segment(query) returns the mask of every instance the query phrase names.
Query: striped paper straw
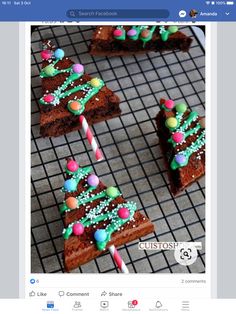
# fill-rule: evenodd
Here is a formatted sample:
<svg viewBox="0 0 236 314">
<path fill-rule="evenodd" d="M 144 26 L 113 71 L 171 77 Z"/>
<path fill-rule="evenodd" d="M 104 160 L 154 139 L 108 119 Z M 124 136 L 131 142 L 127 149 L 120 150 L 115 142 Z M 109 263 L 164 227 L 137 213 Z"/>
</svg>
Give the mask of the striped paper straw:
<svg viewBox="0 0 236 314">
<path fill-rule="evenodd" d="M 90 129 L 86 119 L 83 115 L 80 115 L 79 118 L 79 120 L 86 135 L 88 141 L 91 146 L 94 153 L 97 161 L 100 161 L 104 159 L 103 155 L 100 149 L 99 148 L 94 136 L 93 135 L 91 129 Z"/>
<path fill-rule="evenodd" d="M 114 245 L 112 245 L 108 248 L 111 255 L 112 255 L 113 259 L 122 273 L 129 273 L 129 271 L 127 267 L 122 258 L 117 250 Z"/>
</svg>

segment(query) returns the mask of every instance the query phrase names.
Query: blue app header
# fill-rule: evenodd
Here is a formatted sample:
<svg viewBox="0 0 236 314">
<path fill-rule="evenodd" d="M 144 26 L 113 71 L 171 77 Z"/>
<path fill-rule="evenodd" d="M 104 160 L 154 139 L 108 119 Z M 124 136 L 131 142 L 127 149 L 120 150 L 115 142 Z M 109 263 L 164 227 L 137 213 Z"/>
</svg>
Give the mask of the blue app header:
<svg viewBox="0 0 236 314">
<path fill-rule="evenodd" d="M 28 0 L 24 1 L 0 0 L 0 20 L 3 21 L 74 21 L 123 21 L 127 20 L 140 21 L 177 21 L 181 22 L 188 21 L 236 21 L 235 1 L 186 1 L 180 0 L 176 1 L 170 0 L 152 0 L 147 2 L 135 1 L 131 1 L 120 0 L 120 2 L 107 0 L 98 1 L 94 0 L 87 1 L 69 0 L 65 1 L 45 0 Z"/>
</svg>

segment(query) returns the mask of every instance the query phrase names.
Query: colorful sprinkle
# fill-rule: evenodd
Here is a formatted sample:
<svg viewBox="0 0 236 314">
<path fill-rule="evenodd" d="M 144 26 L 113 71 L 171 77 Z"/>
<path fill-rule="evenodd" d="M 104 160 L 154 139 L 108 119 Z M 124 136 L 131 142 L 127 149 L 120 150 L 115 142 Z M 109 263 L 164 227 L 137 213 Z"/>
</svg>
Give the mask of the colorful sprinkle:
<svg viewBox="0 0 236 314">
<path fill-rule="evenodd" d="M 174 101 L 172 100 L 165 100 L 165 103 L 164 104 L 166 108 L 170 110 L 174 108 Z"/>
<path fill-rule="evenodd" d="M 44 73 L 48 76 L 50 77 L 54 76 L 55 72 L 55 67 L 54 69 L 53 65 L 49 65 L 44 68 L 43 69 Z"/>
<path fill-rule="evenodd" d="M 181 154 L 177 154 L 175 157 L 175 161 L 178 163 L 176 164 L 183 165 L 186 163 L 186 159 L 185 155 L 184 155 L 180 153 Z"/>
<path fill-rule="evenodd" d="M 115 29 L 113 33 L 114 36 L 117 37 L 123 36 L 121 35 L 123 34 L 121 29 Z"/>
<path fill-rule="evenodd" d="M 165 123 L 167 128 L 172 129 L 174 129 L 178 126 L 178 122 L 176 118 L 174 117 L 171 117 L 167 118 L 167 119 Z"/>
<path fill-rule="evenodd" d="M 119 190 L 115 187 L 108 187 L 106 190 L 106 194 L 111 198 L 116 198 L 119 194 Z"/>
<path fill-rule="evenodd" d="M 186 112 L 187 108 L 187 105 L 183 103 L 178 103 L 180 104 L 176 104 L 175 108 L 177 112 L 182 113 Z"/>
<path fill-rule="evenodd" d="M 96 78 L 92 78 L 94 79 L 91 79 L 90 83 L 92 87 L 98 87 L 102 84 L 101 83 L 100 79 Z"/>
<path fill-rule="evenodd" d="M 124 208 L 120 208 L 117 213 L 118 213 L 118 215 L 121 219 L 125 219 L 129 218 L 130 214 L 130 212 L 128 208 L 122 207 Z"/>
<path fill-rule="evenodd" d="M 84 225 L 82 223 L 78 222 L 79 223 L 75 223 L 73 226 L 73 231 L 74 235 L 78 236 L 83 234 L 84 232 Z"/>
<path fill-rule="evenodd" d="M 44 60 L 49 60 L 52 56 L 52 52 L 49 50 L 43 50 L 41 53 L 41 58 Z"/>
<path fill-rule="evenodd" d="M 72 67 L 73 72 L 79 74 L 79 73 L 83 73 L 84 71 L 84 66 L 83 65 L 78 63 L 79 64 L 74 64 Z"/>
<path fill-rule="evenodd" d="M 181 143 L 184 139 L 184 134 L 180 132 L 176 132 L 172 134 L 172 140 L 176 143 Z"/>
<path fill-rule="evenodd" d="M 43 98 L 44 101 L 48 103 L 49 103 L 53 102 L 55 98 L 54 97 L 52 94 L 47 94 L 49 95 L 45 95 Z"/>
<path fill-rule="evenodd" d="M 136 35 L 137 33 L 138 32 L 134 29 L 130 29 L 127 33 L 128 36 L 132 37 Z"/>
<path fill-rule="evenodd" d="M 66 180 L 64 184 L 64 189 L 68 192 L 73 192 L 77 190 L 77 184 L 76 179 L 75 181 L 72 177 L 71 179 Z"/>
<path fill-rule="evenodd" d="M 141 37 L 144 38 L 148 38 L 150 34 L 150 31 L 146 29 L 147 30 L 143 30 L 141 33 Z"/>
<path fill-rule="evenodd" d="M 74 111 L 78 111 L 81 110 L 82 106 L 81 105 L 78 101 L 73 101 L 70 103 L 69 104 L 70 109 Z"/>
<path fill-rule="evenodd" d="M 176 26 L 169 26 L 168 29 L 168 31 L 172 34 L 177 32 L 178 31 L 178 27 Z"/>
<path fill-rule="evenodd" d="M 76 209 L 78 206 L 78 202 L 76 198 L 74 197 L 68 197 L 65 202 L 68 208 L 72 210 Z"/>
<path fill-rule="evenodd" d="M 78 170 L 79 166 L 77 162 L 74 160 L 69 160 L 67 163 L 67 168 L 70 172 L 74 172 Z"/>
<path fill-rule="evenodd" d="M 107 233 L 105 229 L 99 229 L 94 233 L 94 237 L 96 241 L 101 242 L 105 241 L 107 238 Z"/>
<path fill-rule="evenodd" d="M 63 59 L 63 58 L 65 54 L 63 50 L 59 48 L 57 49 L 56 49 L 54 53 L 54 57 L 57 59 Z"/>
<path fill-rule="evenodd" d="M 99 183 L 99 178 L 94 174 L 92 174 L 88 176 L 87 181 L 88 184 L 93 187 L 97 187 Z"/>
</svg>

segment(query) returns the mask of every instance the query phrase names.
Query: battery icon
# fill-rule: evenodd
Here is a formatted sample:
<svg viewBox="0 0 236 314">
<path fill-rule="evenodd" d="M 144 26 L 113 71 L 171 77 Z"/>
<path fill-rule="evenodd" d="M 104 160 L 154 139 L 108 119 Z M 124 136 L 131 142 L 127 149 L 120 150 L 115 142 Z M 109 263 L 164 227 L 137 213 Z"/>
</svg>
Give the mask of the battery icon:
<svg viewBox="0 0 236 314">
<path fill-rule="evenodd" d="M 234 5 L 234 1 L 227 1 L 226 4 L 229 5 Z"/>
</svg>

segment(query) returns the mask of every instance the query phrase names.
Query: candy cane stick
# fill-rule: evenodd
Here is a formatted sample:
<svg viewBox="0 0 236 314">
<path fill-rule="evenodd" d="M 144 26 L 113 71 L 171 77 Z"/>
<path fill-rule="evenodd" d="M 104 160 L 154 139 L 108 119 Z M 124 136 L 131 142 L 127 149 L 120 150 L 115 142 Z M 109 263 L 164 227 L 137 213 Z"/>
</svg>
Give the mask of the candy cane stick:
<svg viewBox="0 0 236 314">
<path fill-rule="evenodd" d="M 100 161 L 104 158 L 102 153 L 98 146 L 98 145 L 92 133 L 91 129 L 90 129 L 86 119 L 83 115 L 80 115 L 79 118 L 79 120 L 84 131 L 86 135 L 88 141 L 91 146 L 94 153 L 97 161 Z"/>
<path fill-rule="evenodd" d="M 129 273 L 129 271 L 127 267 L 122 259 L 122 258 L 117 250 L 114 245 L 112 245 L 108 248 L 109 250 L 109 251 L 118 267 L 121 271 L 123 273 Z"/>
</svg>

